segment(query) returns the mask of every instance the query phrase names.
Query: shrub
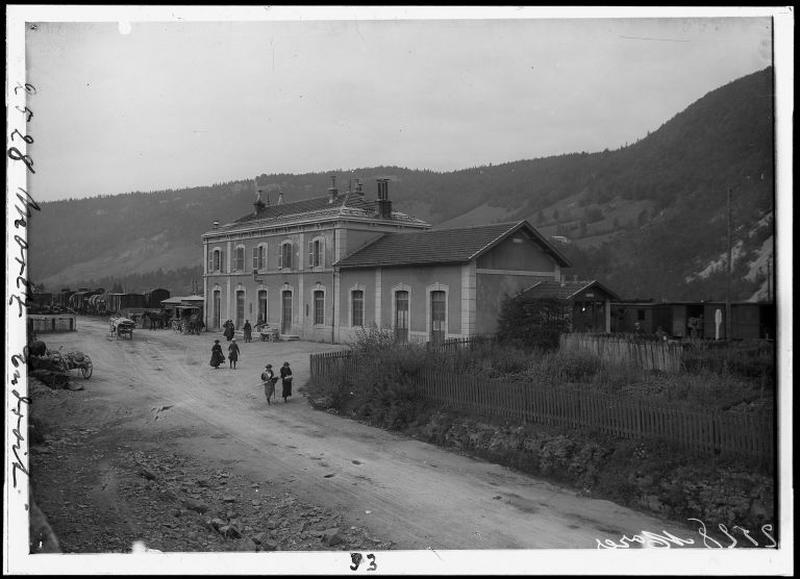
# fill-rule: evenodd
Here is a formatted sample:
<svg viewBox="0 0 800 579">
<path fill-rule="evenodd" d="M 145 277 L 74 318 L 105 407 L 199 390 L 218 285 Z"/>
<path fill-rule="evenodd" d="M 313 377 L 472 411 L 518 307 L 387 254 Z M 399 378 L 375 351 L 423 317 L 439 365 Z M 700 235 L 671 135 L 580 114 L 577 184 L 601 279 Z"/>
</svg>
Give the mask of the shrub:
<svg viewBox="0 0 800 579">
<path fill-rule="evenodd" d="M 774 343 L 765 341 L 749 342 L 723 342 L 708 341 L 687 344 L 683 353 L 683 360 L 687 371 L 694 373 L 700 373 L 708 371 L 721 375 L 733 375 L 743 378 L 758 380 L 768 387 L 774 386 L 775 380 L 775 348 Z"/>
<path fill-rule="evenodd" d="M 591 383 L 602 367 L 599 358 L 593 354 L 574 351 L 560 351 L 556 352 L 544 353 L 530 363 L 526 376 L 533 382 L 540 385 L 555 386 L 565 383 L 578 382 Z"/>
<path fill-rule="evenodd" d="M 548 298 L 532 298 L 522 294 L 514 297 L 508 297 L 503 301 L 498 319 L 498 326 L 497 337 L 500 343 L 527 350 L 556 350 L 559 346 L 559 341 L 561 333 L 568 331 L 570 322 L 568 309 L 565 302 L 561 300 Z"/>
</svg>

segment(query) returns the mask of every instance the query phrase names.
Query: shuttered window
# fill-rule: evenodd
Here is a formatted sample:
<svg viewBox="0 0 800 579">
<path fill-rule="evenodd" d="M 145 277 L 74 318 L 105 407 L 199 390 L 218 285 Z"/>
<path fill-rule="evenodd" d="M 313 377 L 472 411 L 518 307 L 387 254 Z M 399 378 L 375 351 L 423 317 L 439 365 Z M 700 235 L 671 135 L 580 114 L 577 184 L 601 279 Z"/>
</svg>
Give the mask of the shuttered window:
<svg viewBox="0 0 800 579">
<path fill-rule="evenodd" d="M 245 252 L 245 248 L 242 246 L 238 246 L 235 251 L 234 260 L 234 267 L 235 271 L 244 271 Z"/>
<path fill-rule="evenodd" d="M 315 267 L 324 266 L 323 240 L 318 238 L 309 242 L 309 267 Z"/>
<path fill-rule="evenodd" d="M 255 270 L 262 270 L 266 268 L 266 247 L 263 243 L 252 249 L 252 268 Z"/>
<path fill-rule="evenodd" d="M 280 247 L 279 258 L 279 262 L 278 267 L 282 269 L 291 269 L 292 265 L 292 258 L 293 248 L 291 242 L 283 242 Z"/>
</svg>

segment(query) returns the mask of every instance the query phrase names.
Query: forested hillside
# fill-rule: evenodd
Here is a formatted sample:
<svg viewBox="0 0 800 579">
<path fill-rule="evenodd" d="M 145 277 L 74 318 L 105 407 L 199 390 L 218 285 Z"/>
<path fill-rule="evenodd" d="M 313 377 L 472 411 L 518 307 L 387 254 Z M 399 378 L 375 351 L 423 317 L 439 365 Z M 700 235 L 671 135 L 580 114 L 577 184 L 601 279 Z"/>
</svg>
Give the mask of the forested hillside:
<svg viewBox="0 0 800 579">
<path fill-rule="evenodd" d="M 302 175 L 262 174 L 258 183 L 269 185 L 273 202 L 279 189 L 287 202 L 326 194 L 330 173 L 336 173 L 340 190 L 347 190 L 349 178 L 361 178 L 368 197 L 376 196 L 375 178 L 391 177 L 390 194 L 395 208 L 438 225 L 463 225 L 527 218 L 546 235 L 560 235 L 561 248 L 575 263 L 569 275 L 599 279 L 624 296 L 663 299 L 722 299 L 728 282 L 724 269 L 709 267 L 727 254 L 726 192 L 731 191 L 736 263 L 733 298 L 748 299 L 765 281 L 754 268 L 771 248 L 774 204 L 773 69 L 767 68 L 711 92 L 640 141 L 617 150 L 565 155 L 479 167 L 444 173 L 395 167 L 360 168 L 347 172 L 337 169 Z M 30 226 L 30 278 L 52 290 L 62 286 L 91 285 L 100 280 L 118 280 L 131 292 L 181 281 L 181 289 L 171 288 L 175 293 L 188 293 L 192 280 L 201 274 L 201 235 L 216 220 L 228 222 L 250 211 L 255 192 L 252 179 L 203 187 L 42 203 Z M 151 275 L 161 269 L 164 283 Z"/>
</svg>

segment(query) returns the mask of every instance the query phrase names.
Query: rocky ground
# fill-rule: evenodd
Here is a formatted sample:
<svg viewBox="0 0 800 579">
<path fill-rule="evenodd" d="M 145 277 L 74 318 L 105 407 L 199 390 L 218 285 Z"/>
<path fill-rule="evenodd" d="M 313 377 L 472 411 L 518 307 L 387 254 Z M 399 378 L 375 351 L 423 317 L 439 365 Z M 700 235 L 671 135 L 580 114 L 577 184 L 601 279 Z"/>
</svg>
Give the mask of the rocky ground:
<svg viewBox="0 0 800 579">
<path fill-rule="evenodd" d="M 340 515 L 326 508 L 304 502 L 284 491 L 276 490 L 271 480 L 251 480 L 229 469 L 211 467 L 200 460 L 163 449 L 158 440 L 144 440 L 140 437 L 127 443 L 119 440 L 117 434 L 103 428 L 55 423 L 35 410 L 58 407 L 64 409 L 75 403 L 70 390 L 51 390 L 40 383 L 31 387 L 38 443 L 31 447 L 30 464 L 34 495 L 56 533 L 61 550 L 66 553 L 130 552 L 135 541 L 143 541 L 148 548 L 168 552 L 207 551 L 242 551 L 383 550 L 392 549 L 392 542 L 373 537 L 362 528 L 346 524 Z M 34 544 L 31 549 L 35 552 L 44 546 Z"/>
</svg>

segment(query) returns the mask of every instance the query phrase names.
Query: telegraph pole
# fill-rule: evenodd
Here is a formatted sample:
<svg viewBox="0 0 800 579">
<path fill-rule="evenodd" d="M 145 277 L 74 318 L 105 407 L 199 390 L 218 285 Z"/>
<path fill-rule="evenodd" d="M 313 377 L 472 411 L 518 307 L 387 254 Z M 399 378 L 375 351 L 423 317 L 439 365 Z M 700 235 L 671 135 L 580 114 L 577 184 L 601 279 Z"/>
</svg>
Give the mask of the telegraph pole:
<svg viewBox="0 0 800 579">
<path fill-rule="evenodd" d="M 726 330 L 726 340 L 731 340 L 731 300 L 732 260 L 732 222 L 731 199 L 731 188 L 727 188 L 727 237 L 728 253 L 727 266 L 728 272 L 727 279 L 726 302 L 726 312 L 725 316 Z"/>
</svg>

